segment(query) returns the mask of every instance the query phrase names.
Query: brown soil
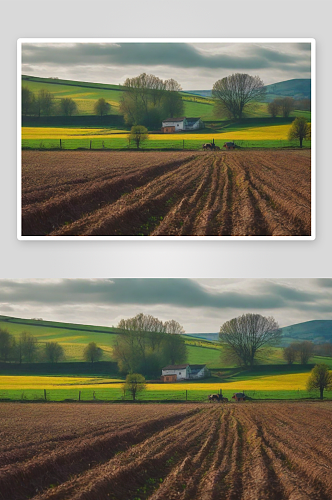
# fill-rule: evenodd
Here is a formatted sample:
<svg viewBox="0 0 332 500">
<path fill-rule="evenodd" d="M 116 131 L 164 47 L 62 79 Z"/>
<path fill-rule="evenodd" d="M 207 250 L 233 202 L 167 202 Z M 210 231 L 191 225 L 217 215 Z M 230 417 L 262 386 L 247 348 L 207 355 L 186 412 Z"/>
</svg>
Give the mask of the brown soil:
<svg viewBox="0 0 332 500">
<path fill-rule="evenodd" d="M 332 500 L 332 452 L 330 443 L 332 438 L 332 406 L 331 402 L 317 403 L 281 403 L 176 404 L 123 405 L 119 404 L 4 404 L 0 406 L 1 437 L 0 454 L 0 500 L 19 500 L 29 498 L 40 500 L 256 500 Z"/>
<path fill-rule="evenodd" d="M 311 234 L 311 166 L 310 151 L 233 151 L 212 153 L 200 152 L 127 152 L 22 151 L 22 235 L 83 236 L 122 236 L 126 235 L 177 236 L 219 236 L 307 236 Z"/>
</svg>

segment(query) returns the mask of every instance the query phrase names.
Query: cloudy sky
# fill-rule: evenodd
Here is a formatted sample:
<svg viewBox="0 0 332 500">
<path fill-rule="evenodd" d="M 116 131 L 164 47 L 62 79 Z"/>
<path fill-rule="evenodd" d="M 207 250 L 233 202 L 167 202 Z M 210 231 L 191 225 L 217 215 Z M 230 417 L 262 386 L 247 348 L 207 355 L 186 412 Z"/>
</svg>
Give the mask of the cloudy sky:
<svg viewBox="0 0 332 500">
<path fill-rule="evenodd" d="M 283 326 L 315 319 L 332 319 L 332 279 L 158 279 L 66 279 L 0 280 L 0 314 L 26 318 L 40 317 L 49 320 L 106 326 L 116 326 L 121 318 L 129 318 L 141 312 L 155 316 L 162 320 L 175 319 L 183 325 L 187 333 L 206 333 L 217 332 L 223 322 L 247 312 L 255 312 L 267 316 L 272 315 Z"/>
<path fill-rule="evenodd" d="M 163 79 L 173 78 L 179 82 L 184 90 L 210 89 L 217 80 L 235 72 L 243 72 L 261 77 L 266 85 L 277 82 L 297 78 L 310 78 L 310 59 L 311 55 L 310 44 L 303 43 L 160 43 L 39 43 L 35 44 L 22 44 L 22 74 L 43 77 L 54 77 L 101 83 L 122 84 L 126 78 L 136 76 L 143 72 L 154 74 Z"/>
</svg>

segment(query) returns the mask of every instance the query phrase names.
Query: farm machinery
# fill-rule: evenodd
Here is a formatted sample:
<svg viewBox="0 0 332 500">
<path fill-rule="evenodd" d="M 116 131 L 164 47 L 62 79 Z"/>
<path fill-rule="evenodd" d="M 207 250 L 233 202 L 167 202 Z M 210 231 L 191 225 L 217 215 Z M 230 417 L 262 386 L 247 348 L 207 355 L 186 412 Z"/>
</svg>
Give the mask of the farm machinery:
<svg viewBox="0 0 332 500">
<path fill-rule="evenodd" d="M 211 143 L 207 143 L 203 144 L 203 150 L 208 151 L 219 151 L 220 149 L 220 147 L 215 145 L 215 143 L 213 142 Z"/>
<path fill-rule="evenodd" d="M 220 394 L 210 394 L 208 397 L 209 402 L 217 402 L 226 403 L 228 402 L 228 398 L 224 397 L 221 392 Z"/>
</svg>

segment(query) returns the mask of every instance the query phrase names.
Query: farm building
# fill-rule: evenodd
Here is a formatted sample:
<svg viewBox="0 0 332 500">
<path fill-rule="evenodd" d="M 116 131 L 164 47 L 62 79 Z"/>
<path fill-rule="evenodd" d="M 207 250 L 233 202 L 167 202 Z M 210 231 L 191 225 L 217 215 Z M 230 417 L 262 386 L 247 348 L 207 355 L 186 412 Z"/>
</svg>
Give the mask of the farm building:
<svg viewBox="0 0 332 500">
<path fill-rule="evenodd" d="M 184 364 L 182 365 L 168 365 L 162 369 L 162 374 L 161 379 L 166 382 L 165 378 L 173 376 L 175 380 L 166 380 L 172 382 L 174 381 L 196 379 L 208 377 L 210 373 L 206 366 L 207 365 L 196 365 Z"/>
<path fill-rule="evenodd" d="M 163 121 L 161 131 L 164 133 L 171 133 L 183 131 L 195 130 L 199 129 L 204 128 L 204 122 L 199 118 L 192 118 L 182 117 L 180 118 L 169 118 Z"/>
</svg>

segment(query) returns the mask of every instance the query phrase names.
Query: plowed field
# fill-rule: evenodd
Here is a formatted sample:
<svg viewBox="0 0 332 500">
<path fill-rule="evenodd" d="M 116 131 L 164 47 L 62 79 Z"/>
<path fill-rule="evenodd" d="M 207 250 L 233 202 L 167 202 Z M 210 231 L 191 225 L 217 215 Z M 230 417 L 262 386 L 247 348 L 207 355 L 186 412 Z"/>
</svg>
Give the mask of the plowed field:
<svg viewBox="0 0 332 500">
<path fill-rule="evenodd" d="M 311 232 L 311 168 L 310 151 L 293 151 L 170 152 L 42 151 L 22 151 L 22 234 L 26 236 L 126 236 L 309 236 Z"/>
<path fill-rule="evenodd" d="M 212 404 L 155 405 L 45 404 L 1 404 L 0 409 L 1 434 L 0 451 L 0 500 L 19 500 L 29 498 L 37 500 L 146 500 L 222 500 L 328 500 L 332 499 L 332 424 L 332 403 L 229 403 L 224 405 Z"/>
</svg>

